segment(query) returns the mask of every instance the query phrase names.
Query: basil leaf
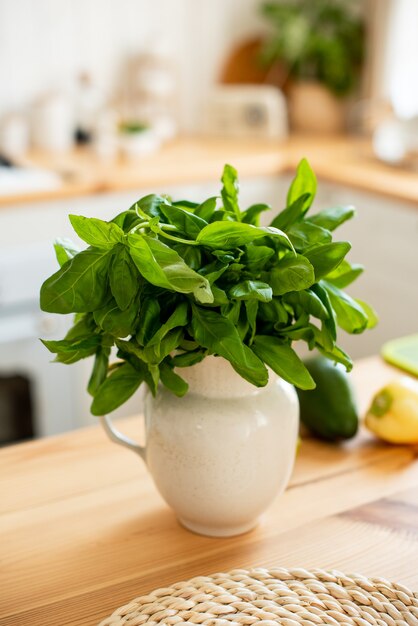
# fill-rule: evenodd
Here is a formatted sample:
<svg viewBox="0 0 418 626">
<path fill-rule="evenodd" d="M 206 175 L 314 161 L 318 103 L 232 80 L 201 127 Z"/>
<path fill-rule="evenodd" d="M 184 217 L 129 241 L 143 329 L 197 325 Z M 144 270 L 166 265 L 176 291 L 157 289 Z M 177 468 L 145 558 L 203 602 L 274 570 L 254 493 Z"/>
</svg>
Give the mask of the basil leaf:
<svg viewBox="0 0 418 626">
<path fill-rule="evenodd" d="M 317 281 L 335 269 L 342 261 L 351 248 L 351 245 L 347 242 L 336 242 L 334 243 L 330 243 L 319 246 L 305 252 L 304 255 L 310 262 L 313 265 L 315 273 L 315 278 Z"/>
<path fill-rule="evenodd" d="M 41 341 L 49 351 L 56 354 L 55 362 L 70 364 L 78 361 L 94 354 L 101 340 L 100 335 L 95 335 L 79 340 L 68 340 L 66 339 L 57 341 L 53 340 L 41 340 Z"/>
<path fill-rule="evenodd" d="M 134 301 L 126 310 L 122 312 L 113 298 L 110 302 L 100 309 L 96 310 L 93 314 L 96 324 L 104 331 L 116 337 L 125 337 L 132 334 L 134 332 L 139 312 L 139 308 L 138 303 Z"/>
<path fill-rule="evenodd" d="M 368 318 L 362 307 L 352 298 L 342 291 L 330 283 L 324 282 L 324 287 L 328 294 L 333 309 L 336 315 L 338 325 L 349 333 L 356 334 L 363 332 L 367 328 L 368 322 Z"/>
<path fill-rule="evenodd" d="M 172 205 L 161 205 L 160 209 L 163 214 L 170 224 L 174 225 L 182 233 L 195 240 L 200 231 L 208 224 L 205 220 L 198 216 L 182 208 Z"/>
<path fill-rule="evenodd" d="M 379 320 L 378 316 L 375 310 L 367 303 L 355 297 L 355 302 L 360 306 L 368 318 L 367 329 L 371 329 L 375 327 Z"/>
<path fill-rule="evenodd" d="M 177 374 L 173 370 L 167 363 L 163 362 L 160 366 L 160 375 L 162 383 L 172 392 L 179 397 L 184 396 L 187 392 L 189 387 L 186 381 L 185 381 Z"/>
<path fill-rule="evenodd" d="M 249 223 L 258 226 L 260 219 L 260 214 L 265 211 L 271 209 L 270 205 L 266 204 L 254 204 L 244 211 L 241 216 L 241 221 L 245 223 Z"/>
<path fill-rule="evenodd" d="M 361 275 L 364 270 L 364 266 L 357 264 L 350 264 L 345 258 L 338 266 L 335 270 L 327 274 L 327 282 L 331 282 L 333 284 L 337 287 L 342 289 L 348 286 Z"/>
<path fill-rule="evenodd" d="M 107 288 L 108 282 L 108 269 L 111 256 L 108 250 L 96 248 L 90 248 L 79 253 L 63 265 L 61 269 L 46 280 L 41 287 L 40 300 L 40 306 L 43 311 L 62 314 L 76 312 L 89 312 L 100 308 L 108 296 Z"/>
<path fill-rule="evenodd" d="M 227 269 L 228 271 L 228 265 L 221 262 L 216 261 L 202 267 L 199 272 L 202 275 L 208 280 L 211 286 L 213 291 L 213 283 L 224 274 Z"/>
<path fill-rule="evenodd" d="M 176 328 L 166 334 L 160 342 L 149 344 L 143 349 L 142 354 L 144 360 L 153 365 L 158 364 L 165 358 L 178 348 L 183 338 L 184 332 L 182 328 Z"/>
<path fill-rule="evenodd" d="M 305 341 L 311 349 L 314 347 L 314 341 L 315 337 L 312 329 L 312 325 L 306 324 L 305 326 L 292 328 L 288 330 L 284 331 L 280 331 L 279 333 L 291 341 L 291 342 L 301 340 Z"/>
<path fill-rule="evenodd" d="M 161 325 L 160 318 L 160 306 L 157 300 L 152 298 L 148 298 L 142 303 L 138 323 L 138 330 L 136 336 L 137 341 L 141 345 L 145 345 L 156 332 Z"/>
<path fill-rule="evenodd" d="M 278 240 L 280 244 L 289 249 L 293 250 L 293 247 L 287 235 L 278 229 L 271 227 L 257 227 L 250 224 L 239 222 L 225 222 L 213 222 L 207 225 L 199 234 L 196 241 L 202 245 L 217 249 L 229 250 L 252 242 L 255 240 L 268 236 Z"/>
<path fill-rule="evenodd" d="M 308 221 L 316 225 L 329 230 L 332 231 L 346 221 L 355 216 L 356 211 L 354 207 L 350 206 L 340 206 L 326 209 L 317 214 L 309 217 Z"/>
<path fill-rule="evenodd" d="M 329 318 L 329 312 L 319 297 L 310 289 L 306 290 L 303 290 L 286 294 L 286 302 L 288 302 L 294 306 L 300 306 L 301 309 L 311 315 L 321 320 L 325 320 Z"/>
<path fill-rule="evenodd" d="M 221 306 L 221 315 L 233 323 L 234 326 L 237 326 L 240 314 L 241 308 L 241 301 L 228 301 L 228 304 Z"/>
<path fill-rule="evenodd" d="M 130 341 L 116 340 L 116 344 L 118 347 L 117 357 L 126 361 L 137 371 L 152 393 L 155 396 L 159 379 L 159 370 L 158 365 L 156 365 L 144 362 L 143 350 L 131 340 Z"/>
<path fill-rule="evenodd" d="M 56 239 L 54 243 L 54 248 L 57 260 L 61 268 L 68 260 L 73 258 L 77 254 L 81 251 L 76 247 L 70 239 Z"/>
<path fill-rule="evenodd" d="M 159 365 L 148 364 L 147 363 L 148 375 L 144 376 L 144 381 L 149 387 L 153 396 L 155 397 L 160 379 L 160 370 Z"/>
<path fill-rule="evenodd" d="M 287 325 L 289 318 L 289 314 L 280 299 L 273 297 L 272 301 L 268 303 L 259 303 L 259 310 L 261 319 L 265 321 L 270 322 L 273 324 L 282 324 Z"/>
<path fill-rule="evenodd" d="M 84 241 L 90 245 L 98 248 L 111 249 L 117 243 L 124 241 L 124 232 L 116 223 L 108 222 L 95 218 L 88 218 L 83 216 L 69 215 L 70 222 L 78 236 Z"/>
<path fill-rule="evenodd" d="M 291 184 L 287 196 L 287 206 L 289 206 L 304 194 L 309 194 L 309 198 L 305 202 L 305 211 L 310 207 L 316 195 L 317 183 L 316 177 L 309 164 L 306 159 L 302 159 L 297 168 L 296 175 Z"/>
<path fill-rule="evenodd" d="M 188 304 L 185 302 L 179 304 L 175 310 L 164 324 L 161 326 L 147 343 L 147 347 L 155 345 L 161 342 L 161 341 L 167 334 L 171 330 L 177 327 L 182 327 L 187 325 L 188 321 Z"/>
<path fill-rule="evenodd" d="M 259 300 L 263 302 L 269 302 L 272 298 L 272 290 L 269 284 L 259 281 L 246 280 L 233 286 L 229 291 L 229 296 L 238 300 Z"/>
<path fill-rule="evenodd" d="M 253 349 L 260 359 L 268 365 L 275 373 L 288 382 L 302 389 L 315 389 L 315 383 L 303 363 L 292 348 L 287 344 L 281 342 L 278 338 L 268 335 L 256 335 L 253 344 Z"/>
<path fill-rule="evenodd" d="M 202 349 L 196 349 L 189 352 L 185 352 L 177 354 L 171 359 L 173 366 L 178 367 L 188 367 L 198 363 L 202 361 L 205 356 L 207 355 L 207 351 Z"/>
<path fill-rule="evenodd" d="M 232 166 L 227 164 L 224 168 L 221 180 L 223 184 L 221 194 L 224 208 L 226 212 L 234 214 L 235 218 L 239 221 L 241 215 L 238 203 L 238 197 L 239 187 L 237 171 Z"/>
<path fill-rule="evenodd" d="M 106 378 L 108 370 L 109 358 L 110 352 L 110 348 L 105 347 L 99 347 L 96 353 L 93 369 L 89 380 L 87 390 L 90 395 L 95 396 L 96 393 L 101 384 L 103 383 Z"/>
<path fill-rule="evenodd" d="M 251 345 L 254 339 L 256 332 L 256 328 L 257 324 L 256 323 L 259 304 L 258 300 L 248 300 L 244 302 L 249 326 L 251 333 L 249 339 L 249 345 Z"/>
<path fill-rule="evenodd" d="M 287 231 L 289 227 L 303 217 L 309 207 L 309 204 L 311 200 L 311 193 L 305 193 L 293 201 L 288 207 L 283 210 L 275 217 L 271 223 L 271 226 Z"/>
<path fill-rule="evenodd" d="M 194 209 L 194 214 L 209 223 L 216 209 L 217 197 L 211 197 L 206 200 Z"/>
<path fill-rule="evenodd" d="M 273 293 L 275 296 L 284 294 L 293 291 L 298 291 L 306 289 L 312 285 L 315 281 L 314 269 L 309 261 L 303 255 L 298 255 L 294 257 L 285 258 L 276 265 L 271 271 L 269 275 L 269 282 L 272 288 Z"/>
<path fill-rule="evenodd" d="M 135 210 L 130 209 L 120 213 L 116 217 L 111 220 L 111 223 L 113 223 L 120 227 L 125 233 L 129 232 L 135 225 L 141 221 Z"/>
<path fill-rule="evenodd" d="M 251 349 L 242 342 L 235 326 L 230 320 L 226 319 L 214 311 L 206 310 L 192 304 L 193 312 L 191 326 L 194 338 L 200 345 L 208 349 L 213 353 L 223 357 L 228 360 L 236 371 L 244 378 L 256 386 L 266 386 L 268 379 L 268 373 L 264 365 Z"/>
<path fill-rule="evenodd" d="M 249 322 L 247 317 L 246 310 L 245 306 L 241 306 L 240 308 L 238 320 L 236 325 L 237 329 L 240 339 L 244 342 L 250 328 Z"/>
<path fill-rule="evenodd" d="M 307 221 L 302 221 L 294 224 L 287 232 L 290 240 L 298 252 L 303 252 L 319 244 L 320 245 L 331 242 L 332 236 L 330 232 L 325 229 L 310 223 Z"/>
<path fill-rule="evenodd" d="M 248 270 L 255 273 L 263 269 L 266 265 L 276 254 L 274 249 L 263 245 L 255 245 L 251 243 L 246 245 L 245 259 L 245 263 Z"/>
<path fill-rule="evenodd" d="M 353 363 L 351 359 L 348 354 L 343 351 L 340 347 L 336 346 L 333 347 L 332 350 L 328 350 L 323 347 L 320 342 L 316 342 L 316 346 L 320 353 L 327 358 L 333 361 L 341 364 L 345 367 L 347 372 L 352 371 Z"/>
<path fill-rule="evenodd" d="M 134 210 L 137 214 L 141 211 L 146 215 L 152 218 L 157 217 L 162 218 L 161 205 L 168 204 L 166 198 L 156 194 L 149 194 L 139 200 L 132 206 L 130 210 Z"/>
<path fill-rule="evenodd" d="M 334 348 L 337 335 L 336 320 L 334 311 L 328 294 L 321 281 L 320 283 L 316 284 L 312 287 L 312 291 L 316 294 L 323 304 L 328 313 L 328 317 L 322 321 L 321 328 L 323 346 L 327 350 L 331 350 Z"/>
<path fill-rule="evenodd" d="M 218 209 L 213 212 L 213 213 L 209 220 L 209 223 L 211 223 L 219 221 L 237 221 L 231 213 L 229 213 L 223 209 Z"/>
<path fill-rule="evenodd" d="M 136 267 L 132 260 L 126 247 L 121 247 L 114 257 L 110 267 L 110 283 L 111 291 L 119 308 L 123 311 L 127 309 L 138 292 L 139 284 L 139 275 Z"/>
<path fill-rule="evenodd" d="M 212 291 L 214 296 L 214 300 L 212 304 L 207 306 L 213 306 L 217 307 L 218 306 L 227 305 L 229 302 L 228 296 L 227 296 L 226 292 L 215 285 L 212 285 Z"/>
<path fill-rule="evenodd" d="M 125 362 L 110 374 L 97 390 L 91 406 L 91 413 L 96 416 L 101 416 L 111 412 L 126 402 L 135 392 L 143 381 L 143 375 L 131 366 L 129 363 Z"/>
<path fill-rule="evenodd" d="M 193 293 L 197 301 L 204 303 L 213 302 L 213 297 L 208 280 L 188 267 L 178 253 L 160 241 L 145 235 L 128 235 L 128 241 L 132 258 L 139 271 L 146 280 L 155 285 L 182 293 Z"/>
<path fill-rule="evenodd" d="M 96 326 L 94 322 L 93 315 L 90 313 L 81 316 L 81 319 L 78 319 L 75 323 L 69 330 L 65 336 L 65 339 L 75 341 L 75 340 L 86 339 L 96 332 Z"/>
<path fill-rule="evenodd" d="M 186 244 L 174 244 L 173 248 L 181 257 L 190 268 L 196 271 L 201 268 L 202 263 L 201 258 L 201 251 L 198 247 L 194 247 Z"/>
<path fill-rule="evenodd" d="M 235 251 L 213 250 L 212 249 L 211 254 L 217 258 L 220 262 L 224 264 L 228 264 L 240 259 L 241 254 L 243 251 L 239 249 L 240 254 L 237 258 Z M 204 275 L 208 272 L 202 268 L 200 272 Z"/>
<path fill-rule="evenodd" d="M 179 200 L 175 201 L 172 201 L 171 204 L 173 206 L 189 209 L 189 212 L 194 212 L 194 211 L 199 205 L 199 203 L 187 200 Z"/>
</svg>

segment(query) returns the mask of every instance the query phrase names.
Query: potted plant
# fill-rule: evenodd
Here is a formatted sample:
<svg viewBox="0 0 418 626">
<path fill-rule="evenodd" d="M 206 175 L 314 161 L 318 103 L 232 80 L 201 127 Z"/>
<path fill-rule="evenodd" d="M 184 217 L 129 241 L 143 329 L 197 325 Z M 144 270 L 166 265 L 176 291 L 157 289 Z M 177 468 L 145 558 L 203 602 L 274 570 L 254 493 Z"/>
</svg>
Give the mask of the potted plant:
<svg viewBox="0 0 418 626">
<path fill-rule="evenodd" d="M 70 220 L 77 234 L 89 245 L 79 252 L 62 240 L 54 245 L 61 268 L 45 281 L 41 289 L 41 309 L 60 314 L 75 314 L 74 325 L 62 341 L 43 341 L 59 362 L 68 364 L 95 355 L 88 390 L 92 396 L 91 412 L 100 417 L 110 437 L 137 452 L 144 458 L 160 492 L 187 528 L 209 535 L 232 535 L 250 529 L 277 493 L 285 487 L 293 467 L 298 431 L 298 400 L 293 385 L 309 390 L 315 383 L 291 345 L 299 339 L 350 370 L 352 364 L 348 355 L 336 344 L 336 327 L 358 334 L 376 323 L 372 308 L 342 292 L 363 270 L 345 259 L 351 244 L 332 240 L 332 230 L 354 215 L 353 207 L 338 207 L 307 216 L 315 195 L 317 181 L 306 160 L 302 160 L 289 190 L 286 206 L 267 227 L 258 226 L 260 214 L 271 207 L 258 203 L 242 211 L 239 206 L 237 172 L 227 164 L 223 172 L 221 198 L 211 197 L 200 203 L 148 194 L 109 222 L 71 214 Z M 115 431 L 107 415 L 132 396 L 142 383 L 148 388 L 145 400 L 147 451 Z M 116 350 L 117 360 L 110 363 L 111 350 Z"/>
<path fill-rule="evenodd" d="M 294 129 L 298 131 L 334 132 L 344 130 L 346 113 L 346 98 L 356 87 L 364 54 L 364 28 L 362 20 L 353 10 L 353 3 L 346 0 L 319 0 L 315 2 L 308 0 L 290 0 L 283 2 L 267 2 L 262 5 L 262 12 L 272 26 L 272 33 L 266 40 L 262 50 L 262 58 L 266 64 L 273 65 L 276 61 L 286 64 L 290 81 L 288 90 L 290 119 Z"/>
<path fill-rule="evenodd" d="M 160 143 L 155 131 L 147 124 L 135 120 L 122 122 L 119 126 L 119 142 L 122 153 L 128 158 L 134 159 L 138 157 L 150 154 L 158 150 Z"/>
</svg>

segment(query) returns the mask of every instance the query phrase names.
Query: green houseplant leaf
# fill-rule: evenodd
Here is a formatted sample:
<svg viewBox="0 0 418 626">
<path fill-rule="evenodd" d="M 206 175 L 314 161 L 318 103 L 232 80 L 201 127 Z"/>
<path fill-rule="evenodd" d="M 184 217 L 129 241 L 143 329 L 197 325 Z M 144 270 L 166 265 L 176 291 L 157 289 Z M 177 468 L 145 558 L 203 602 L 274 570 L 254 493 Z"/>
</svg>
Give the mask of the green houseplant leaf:
<svg viewBox="0 0 418 626">
<path fill-rule="evenodd" d="M 358 82 L 365 49 L 365 31 L 364 20 L 357 11 L 353 11 L 351 2 L 335 2 L 303 0 L 272 0 L 260 4 L 262 13 L 270 25 L 269 32 L 262 47 L 261 58 L 269 68 L 278 61 L 285 67 L 292 82 L 303 80 L 317 81 L 338 96 L 344 96 L 352 91 Z"/>
</svg>

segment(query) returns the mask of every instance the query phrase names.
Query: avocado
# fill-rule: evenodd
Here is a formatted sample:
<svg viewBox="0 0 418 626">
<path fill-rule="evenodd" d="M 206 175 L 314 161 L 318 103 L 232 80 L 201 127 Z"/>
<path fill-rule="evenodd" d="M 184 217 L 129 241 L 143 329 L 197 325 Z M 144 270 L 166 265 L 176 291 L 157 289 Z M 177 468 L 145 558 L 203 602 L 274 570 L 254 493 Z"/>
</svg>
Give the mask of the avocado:
<svg viewBox="0 0 418 626">
<path fill-rule="evenodd" d="M 305 365 L 316 384 L 316 388 L 308 391 L 297 389 L 300 406 L 300 415 L 301 421 L 311 433 L 321 439 L 332 441 L 337 441 L 353 438 L 357 432 L 359 423 L 358 411 L 353 388 L 344 367 L 334 363 L 325 357 L 317 356 L 305 361 Z"/>
</svg>

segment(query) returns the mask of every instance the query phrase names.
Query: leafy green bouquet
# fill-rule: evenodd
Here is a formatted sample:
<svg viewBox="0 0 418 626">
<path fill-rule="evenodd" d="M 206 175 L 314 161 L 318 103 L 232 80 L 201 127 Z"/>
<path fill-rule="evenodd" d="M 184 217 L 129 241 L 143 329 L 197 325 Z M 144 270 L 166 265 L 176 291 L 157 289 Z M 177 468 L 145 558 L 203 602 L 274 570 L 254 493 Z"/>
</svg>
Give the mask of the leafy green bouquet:
<svg viewBox="0 0 418 626">
<path fill-rule="evenodd" d="M 302 340 L 336 362 L 352 367 L 351 359 L 336 343 L 336 325 L 351 333 L 360 333 L 376 324 L 375 314 L 367 304 L 352 298 L 342 291 L 364 270 L 361 266 L 351 264 L 344 258 L 350 249 L 349 242 L 332 242 L 332 230 L 354 215 L 353 207 L 337 207 L 306 217 L 316 192 L 316 179 L 307 162 L 302 160 L 289 190 L 286 208 L 277 215 L 268 227 L 259 226 L 260 214 L 271 207 L 258 203 L 243 211 L 239 209 L 237 172 L 229 164 L 224 167 L 221 198 L 212 197 L 199 204 L 184 200 L 174 202 L 167 197 L 149 194 L 109 222 L 70 214 L 73 229 L 90 247 L 80 252 L 67 239 L 55 242 L 56 255 L 61 268 L 43 283 L 40 300 L 42 310 L 61 314 L 76 313 L 74 324 L 62 341 L 42 341 L 60 363 L 70 364 L 95 354 L 88 390 L 93 397 L 91 411 L 95 416 L 107 413 L 121 406 L 144 381 L 155 395 L 159 381 L 179 397 L 189 389 L 177 369 L 196 364 L 210 354 L 224 357 L 244 379 L 259 387 L 267 384 L 269 367 L 285 380 L 303 389 L 315 387 L 310 374 L 291 346 L 293 341 Z M 116 347 L 118 360 L 109 365 L 111 350 Z"/>
</svg>

